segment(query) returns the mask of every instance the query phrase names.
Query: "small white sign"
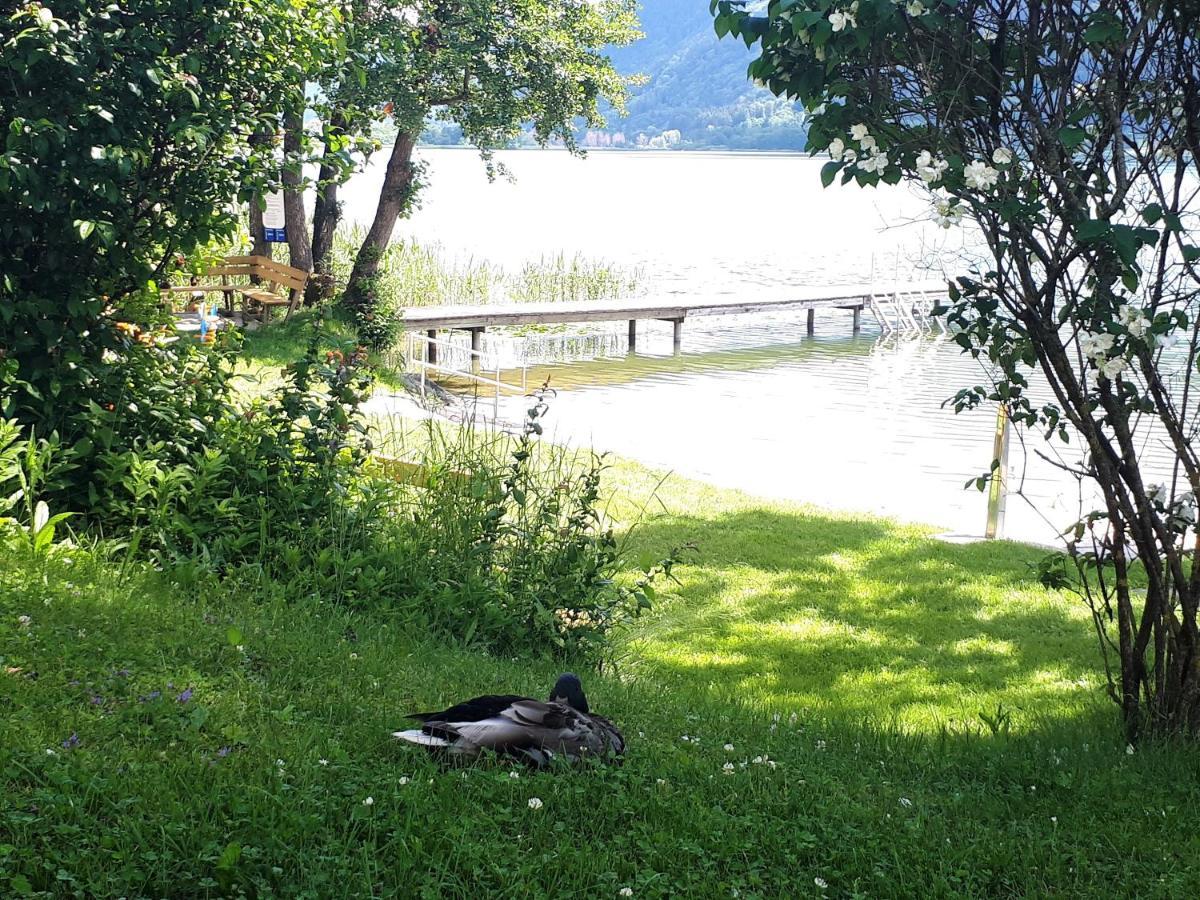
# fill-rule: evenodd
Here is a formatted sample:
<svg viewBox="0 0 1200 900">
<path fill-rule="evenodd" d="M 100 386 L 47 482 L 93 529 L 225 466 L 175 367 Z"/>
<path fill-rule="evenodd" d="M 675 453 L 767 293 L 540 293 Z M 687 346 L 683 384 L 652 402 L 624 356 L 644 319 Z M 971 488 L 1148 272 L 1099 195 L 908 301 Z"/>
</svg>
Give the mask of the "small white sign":
<svg viewBox="0 0 1200 900">
<path fill-rule="evenodd" d="M 265 208 L 263 212 L 263 224 L 265 240 L 269 242 L 286 242 L 286 221 L 283 196 L 282 192 L 277 192 L 267 195 Z"/>
</svg>

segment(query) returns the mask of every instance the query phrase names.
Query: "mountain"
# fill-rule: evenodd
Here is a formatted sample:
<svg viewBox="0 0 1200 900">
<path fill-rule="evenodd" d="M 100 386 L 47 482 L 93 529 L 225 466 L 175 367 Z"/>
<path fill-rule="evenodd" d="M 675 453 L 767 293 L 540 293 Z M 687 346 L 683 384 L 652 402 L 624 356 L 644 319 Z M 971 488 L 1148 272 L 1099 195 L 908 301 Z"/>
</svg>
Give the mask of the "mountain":
<svg viewBox="0 0 1200 900">
<path fill-rule="evenodd" d="M 640 14 L 644 38 L 625 48 L 613 48 L 611 55 L 621 73 L 647 75 L 647 84 L 633 88 L 626 118 L 610 115 L 608 131 L 587 136 L 585 141 L 593 145 L 677 146 L 682 148 L 773 149 L 802 149 L 805 141 L 804 115 L 796 104 L 779 99 L 750 81 L 745 70 L 755 54 L 739 40 L 716 38 L 708 0 L 644 0 Z"/>
<path fill-rule="evenodd" d="M 739 40 L 716 38 L 708 0 L 643 0 L 639 15 L 645 37 L 630 46 L 610 49 L 610 55 L 621 74 L 645 76 L 647 82 L 632 89 L 625 117 L 609 112 L 607 129 L 579 133 L 579 142 L 588 147 L 713 149 L 802 150 L 807 138 L 803 115 L 797 104 L 777 98 L 749 80 L 746 69 L 755 54 Z M 454 124 L 431 120 L 422 138 L 426 144 L 454 145 L 461 142 L 461 130 Z M 532 145 L 532 134 L 525 138 Z"/>
</svg>

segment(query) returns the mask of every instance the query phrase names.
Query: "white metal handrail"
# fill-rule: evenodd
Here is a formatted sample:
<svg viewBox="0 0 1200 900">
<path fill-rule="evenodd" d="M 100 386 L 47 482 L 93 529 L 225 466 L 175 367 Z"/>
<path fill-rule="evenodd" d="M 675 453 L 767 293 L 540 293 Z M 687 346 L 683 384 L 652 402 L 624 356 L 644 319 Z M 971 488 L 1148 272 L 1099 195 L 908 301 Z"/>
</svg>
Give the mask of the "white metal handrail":
<svg viewBox="0 0 1200 900">
<path fill-rule="evenodd" d="M 434 338 L 419 332 L 408 332 L 408 359 L 419 366 L 421 395 L 425 396 L 427 372 L 436 372 L 468 380 L 474 383 L 494 387 L 493 418 L 498 418 L 501 389 L 516 390 L 516 386 L 503 381 L 501 377 L 502 370 L 498 360 L 494 369 L 489 369 L 486 375 L 475 371 L 473 364 L 470 370 L 462 370 L 430 361 L 428 351 L 431 347 L 459 353 L 466 353 L 471 361 L 482 360 L 485 354 L 480 350 L 464 347 L 451 341 Z M 521 372 L 521 393 L 527 392 L 527 366 L 523 365 L 519 368 Z M 414 343 L 419 343 L 422 352 L 414 352 Z"/>
</svg>

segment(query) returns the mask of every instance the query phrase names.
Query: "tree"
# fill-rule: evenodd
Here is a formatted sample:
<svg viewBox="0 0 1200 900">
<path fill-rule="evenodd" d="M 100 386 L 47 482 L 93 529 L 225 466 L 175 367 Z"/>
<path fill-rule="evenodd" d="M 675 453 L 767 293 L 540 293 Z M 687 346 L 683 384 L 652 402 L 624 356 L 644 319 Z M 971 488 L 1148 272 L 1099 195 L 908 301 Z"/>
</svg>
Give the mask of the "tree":
<svg viewBox="0 0 1200 900">
<path fill-rule="evenodd" d="M 278 182 L 279 165 L 272 142 L 252 141 L 254 134 L 276 134 L 282 114 L 303 110 L 302 86 L 309 72 L 336 51 L 341 15 L 338 6 L 307 0 L 221 0 L 202 4 L 180 0 L 139 0 L 119 5 L 102 0 L 60 0 L 53 9 L 29 3 L 0 19 L 0 142 L 0 394 L 4 413 L 45 434 L 55 430 L 85 456 L 97 384 L 121 382 L 112 371 L 124 364 L 118 320 L 133 297 L 156 301 L 155 283 L 162 281 L 178 260 L 237 228 L 232 200 L 248 201 Z"/>
<path fill-rule="evenodd" d="M 1196 497 L 1200 490 L 1200 460 L 1193 445 L 1200 414 L 1193 385 L 1198 363 L 1200 252 L 1194 244 L 1200 147 L 1200 5 L 1193 0 L 1101 3 L 1052 0 L 856 0 L 772 0 L 763 15 L 751 15 L 740 2 L 713 1 L 716 31 L 740 36 L 760 51 L 749 72 L 777 94 L 798 98 L 810 112 L 809 150 L 831 154 L 821 178 L 868 185 L 909 179 L 929 187 L 935 220 L 950 228 L 967 216 L 977 224 L 986 248 L 979 271 L 950 285 L 950 301 L 940 309 L 960 346 L 992 367 L 992 384 L 967 387 L 953 399 L 957 411 L 991 401 L 1004 405 L 1013 421 L 1060 441 L 1081 441 L 1080 459 L 1063 466 L 1099 489 L 1103 504 L 1065 530 L 1066 554 L 1043 565 L 1046 581 L 1075 588 L 1091 608 L 1113 698 L 1119 704 L 1129 741 L 1147 731 L 1195 734 L 1200 728 L 1200 566 L 1196 566 Z M 1140 450 L 1147 440 L 1160 441 L 1171 450 L 1173 469 L 1161 485 Z M 1029 386 L 1036 374 L 1053 395 L 1048 402 L 1035 401 Z"/>
<path fill-rule="evenodd" d="M 361 317 L 369 333 L 377 312 L 375 280 L 379 262 L 397 222 L 410 206 L 420 184 L 420 169 L 412 154 L 427 118 L 436 111 L 440 119 L 460 125 L 466 140 L 486 153 L 516 138 L 527 125 L 541 145 L 557 138 L 572 151 L 577 120 L 592 126 L 602 121 L 597 105 L 604 100 L 620 105 L 627 84 L 604 54 L 605 47 L 627 43 L 637 35 L 632 0 L 435 0 L 422 4 L 370 1 L 359 7 L 358 22 L 372 49 L 363 54 L 372 62 L 359 94 L 363 106 L 387 107 L 397 128 L 374 219 L 356 259 L 345 296 L 346 304 Z"/>
</svg>

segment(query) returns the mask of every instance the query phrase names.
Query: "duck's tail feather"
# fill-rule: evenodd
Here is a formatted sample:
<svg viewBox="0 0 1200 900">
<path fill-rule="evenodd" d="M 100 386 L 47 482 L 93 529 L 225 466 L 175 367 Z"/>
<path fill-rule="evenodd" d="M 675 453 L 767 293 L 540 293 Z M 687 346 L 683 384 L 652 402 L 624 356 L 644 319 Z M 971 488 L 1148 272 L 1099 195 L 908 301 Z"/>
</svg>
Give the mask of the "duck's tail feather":
<svg viewBox="0 0 1200 900">
<path fill-rule="evenodd" d="M 445 738 L 428 734 L 419 729 L 412 729 L 393 733 L 394 738 L 418 745 L 434 748 L 445 748 L 450 746 L 451 742 Z"/>
</svg>

